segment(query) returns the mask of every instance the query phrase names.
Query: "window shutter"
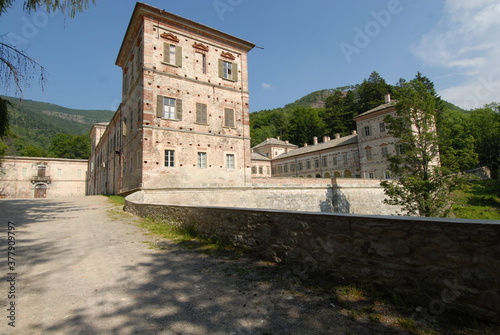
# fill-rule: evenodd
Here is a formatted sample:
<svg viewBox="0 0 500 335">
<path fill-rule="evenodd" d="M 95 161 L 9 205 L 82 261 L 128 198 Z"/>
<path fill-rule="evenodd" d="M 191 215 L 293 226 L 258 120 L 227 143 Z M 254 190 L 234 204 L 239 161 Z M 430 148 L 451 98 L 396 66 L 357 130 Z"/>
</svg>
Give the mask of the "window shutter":
<svg viewBox="0 0 500 335">
<path fill-rule="evenodd" d="M 170 44 L 166 43 L 164 43 L 163 46 L 163 62 L 168 63 L 170 63 Z"/>
<path fill-rule="evenodd" d="M 182 67 L 182 47 L 178 46 L 176 46 L 176 64 L 178 67 Z"/>
<path fill-rule="evenodd" d="M 232 109 L 227 108 L 224 110 L 224 114 L 225 122 L 224 126 L 229 127 L 234 127 L 234 110 Z"/>
<path fill-rule="evenodd" d="M 157 95 L 157 117 L 161 118 L 162 117 L 164 116 L 164 105 L 163 96 L 159 95 Z"/>
<path fill-rule="evenodd" d="M 196 122 L 198 123 L 207 124 L 207 106 L 206 104 L 198 103 L 196 105 Z"/>
<path fill-rule="evenodd" d="M 224 72 L 223 62 L 225 62 L 221 59 L 219 59 L 218 68 L 219 78 L 223 78 Z"/>
<path fill-rule="evenodd" d="M 201 123 L 202 123 L 202 110 L 201 112 L 202 108 L 201 109 L 202 105 L 203 104 L 198 103 L 196 103 L 196 122 Z"/>
<path fill-rule="evenodd" d="M 205 124 L 209 123 L 208 122 L 207 117 L 207 106 L 206 104 L 202 104 L 202 117 L 201 122 Z"/>
<path fill-rule="evenodd" d="M 232 71 L 233 69 L 232 76 L 232 80 L 234 81 L 238 81 L 238 64 L 234 63 L 232 63 Z"/>
<path fill-rule="evenodd" d="M 182 100 L 180 99 L 176 99 L 176 120 L 182 120 Z"/>
</svg>

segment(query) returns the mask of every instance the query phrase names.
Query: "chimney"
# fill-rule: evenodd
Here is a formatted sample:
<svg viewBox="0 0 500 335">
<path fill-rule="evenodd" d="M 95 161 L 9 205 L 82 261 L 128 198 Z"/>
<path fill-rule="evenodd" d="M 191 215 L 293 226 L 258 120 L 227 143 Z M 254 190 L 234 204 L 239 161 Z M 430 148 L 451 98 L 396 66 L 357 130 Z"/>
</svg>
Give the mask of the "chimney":
<svg viewBox="0 0 500 335">
<path fill-rule="evenodd" d="M 383 97 L 385 98 L 385 102 L 386 104 L 391 102 L 391 97 L 389 93 L 388 93 Z"/>
<path fill-rule="evenodd" d="M 277 139 L 280 140 L 280 136 L 277 136 Z"/>
<path fill-rule="evenodd" d="M 304 142 L 304 147 L 307 147 L 308 146 L 307 141 L 305 144 Z"/>
<path fill-rule="evenodd" d="M 318 137 L 314 136 L 316 137 L 313 137 L 313 144 L 316 145 L 318 144 Z"/>
<path fill-rule="evenodd" d="M 285 143 L 288 144 L 289 144 L 289 140 L 286 140 Z"/>
<path fill-rule="evenodd" d="M 323 143 L 326 143 L 328 140 L 328 136 L 323 136 Z"/>
<path fill-rule="evenodd" d="M 339 139 L 340 137 L 340 133 L 336 133 L 335 135 L 335 139 Z"/>
<path fill-rule="evenodd" d="M 355 131 L 354 129 L 352 132 L 352 135 L 356 135 L 357 133 L 356 129 Z"/>
</svg>

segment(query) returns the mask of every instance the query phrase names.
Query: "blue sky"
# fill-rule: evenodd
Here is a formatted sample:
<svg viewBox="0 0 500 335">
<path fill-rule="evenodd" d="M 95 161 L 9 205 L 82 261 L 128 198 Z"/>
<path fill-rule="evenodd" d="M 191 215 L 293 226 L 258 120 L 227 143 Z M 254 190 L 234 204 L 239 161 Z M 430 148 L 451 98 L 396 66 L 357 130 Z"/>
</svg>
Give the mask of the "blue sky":
<svg viewBox="0 0 500 335">
<path fill-rule="evenodd" d="M 467 109 L 479 107 L 494 101 L 500 102 L 500 3 L 496 0 L 369 0 L 148 0 L 149 4 L 252 42 L 263 49 L 255 48 L 249 54 L 250 111 L 256 111 L 281 107 L 313 91 L 360 83 L 375 70 L 392 85 L 401 78 L 412 79 L 418 70 L 431 79 L 440 95 L 445 99 Z M 49 80 L 42 91 L 35 81 L 30 87 L 23 90 L 23 98 L 48 102 L 76 109 L 116 109 L 121 99 L 121 70 L 114 63 L 135 4 L 129 0 L 99 0 L 86 11 L 71 19 L 62 14 L 30 13 L 22 12 L 22 0 L 17 0 L 14 7 L 0 17 L 0 33 L 3 42 L 14 44 L 44 66 Z M 15 95 L 16 91 L 6 89 L 2 84 L 0 94 Z"/>
</svg>

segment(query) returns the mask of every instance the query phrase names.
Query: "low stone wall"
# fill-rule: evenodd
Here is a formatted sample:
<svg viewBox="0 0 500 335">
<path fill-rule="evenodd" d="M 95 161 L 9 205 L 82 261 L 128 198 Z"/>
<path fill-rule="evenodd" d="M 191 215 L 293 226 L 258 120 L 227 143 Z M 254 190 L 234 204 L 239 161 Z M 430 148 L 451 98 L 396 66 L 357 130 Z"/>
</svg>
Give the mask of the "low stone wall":
<svg viewBox="0 0 500 335">
<path fill-rule="evenodd" d="M 359 179 L 340 178 L 336 179 L 332 179 L 332 194 L 333 212 L 338 213 L 346 213 L 376 215 L 393 215 L 398 213 L 399 207 L 394 206 L 382 203 L 386 196 L 383 189 L 380 185 L 380 180 L 372 179 Z"/>
<path fill-rule="evenodd" d="M 284 211 L 213 207 L 192 207 L 176 205 L 158 205 L 142 203 L 142 193 L 127 196 L 125 210 L 140 216 L 172 220 L 180 225 L 193 227 L 200 234 L 238 245 L 246 246 L 268 259 L 290 264 L 298 276 L 314 273 L 327 274 L 343 279 L 372 284 L 401 295 L 416 298 L 434 314 L 440 314 L 447 310 L 466 312 L 480 318 L 498 322 L 500 318 L 500 225 L 498 221 L 480 220 L 460 220 L 407 217 L 367 216 L 344 214 L 292 212 Z"/>
<path fill-rule="evenodd" d="M 193 189 L 145 189 L 140 191 L 141 203 L 198 206 L 240 207 L 249 208 L 287 210 L 315 212 L 348 213 L 379 215 L 392 215 L 397 213 L 397 208 L 383 203 L 385 196 L 378 180 L 359 179 L 293 178 L 253 178 L 249 187 L 243 188 L 220 188 L 212 187 Z"/>
</svg>

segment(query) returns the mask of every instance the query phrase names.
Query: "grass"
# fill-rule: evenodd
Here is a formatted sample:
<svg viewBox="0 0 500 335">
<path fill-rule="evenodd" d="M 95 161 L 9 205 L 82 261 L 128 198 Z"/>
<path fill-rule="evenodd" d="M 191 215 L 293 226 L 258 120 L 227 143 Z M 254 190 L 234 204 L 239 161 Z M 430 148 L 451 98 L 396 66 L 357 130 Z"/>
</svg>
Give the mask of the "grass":
<svg viewBox="0 0 500 335">
<path fill-rule="evenodd" d="M 125 205 L 125 198 L 121 196 L 115 195 L 107 195 L 108 198 L 112 204 L 119 205 Z"/>
<path fill-rule="evenodd" d="M 472 182 L 463 189 L 464 190 L 454 192 L 453 196 L 454 204 L 452 208 L 452 216 L 457 218 L 478 219 L 500 220 L 500 180 L 485 180 Z"/>
<path fill-rule="evenodd" d="M 147 229 L 151 233 L 162 237 L 178 244 L 188 250 L 197 251 L 212 255 L 219 254 L 229 254 L 233 257 L 238 257 L 247 252 L 245 248 L 233 246 L 222 242 L 222 241 L 204 237 L 198 234 L 195 228 L 190 226 L 186 227 L 181 226 L 180 223 L 170 220 L 161 220 L 150 218 L 144 218 L 139 224 L 139 226 Z"/>
</svg>

